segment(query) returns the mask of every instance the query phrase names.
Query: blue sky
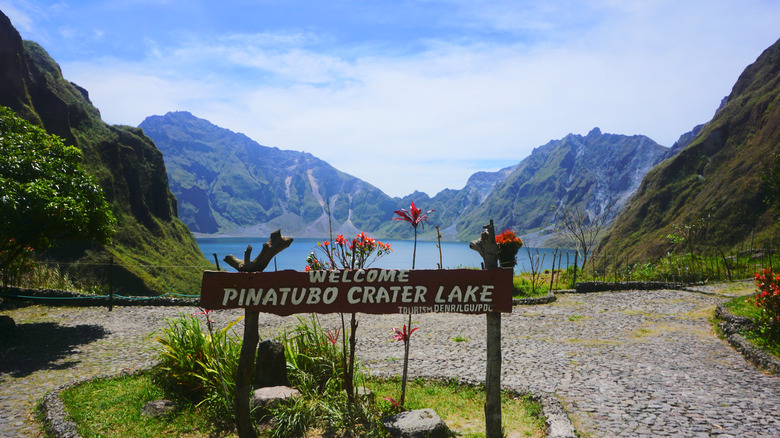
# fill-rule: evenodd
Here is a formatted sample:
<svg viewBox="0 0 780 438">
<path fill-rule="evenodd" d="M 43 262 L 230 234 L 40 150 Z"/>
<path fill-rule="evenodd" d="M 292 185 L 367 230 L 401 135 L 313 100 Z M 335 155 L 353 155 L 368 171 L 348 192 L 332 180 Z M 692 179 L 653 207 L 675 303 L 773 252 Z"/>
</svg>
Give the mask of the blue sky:
<svg viewBox="0 0 780 438">
<path fill-rule="evenodd" d="M 40 43 L 61 66 L 66 78 L 86 88 L 107 123 L 137 126 L 145 117 L 183 109 L 221 126 L 245 134 L 264 145 L 309 152 L 397 197 L 419 190 L 432 195 L 445 188 L 462 189 L 471 173 L 514 165 L 529 155 L 533 148 L 571 133 L 583 135 L 598 125 L 606 133 L 647 135 L 666 147 L 695 125 L 709 120 L 742 71 L 780 37 L 780 2 L 773 0 L 509 1 L 451 0 L 391 1 L 149 0 L 75 1 L 0 0 L 0 8 L 25 38 Z"/>
</svg>

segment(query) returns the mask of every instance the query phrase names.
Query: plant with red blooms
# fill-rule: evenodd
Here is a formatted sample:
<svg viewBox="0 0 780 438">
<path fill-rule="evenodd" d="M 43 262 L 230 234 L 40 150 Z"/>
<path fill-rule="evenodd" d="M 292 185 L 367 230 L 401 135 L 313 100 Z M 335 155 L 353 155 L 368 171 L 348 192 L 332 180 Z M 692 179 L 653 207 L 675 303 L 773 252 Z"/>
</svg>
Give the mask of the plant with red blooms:
<svg viewBox="0 0 780 438">
<path fill-rule="evenodd" d="M 324 256 L 322 260 L 318 259 L 315 251 L 311 252 L 307 259 L 306 271 L 319 270 L 355 270 L 366 269 L 378 259 L 392 251 L 390 245 L 372 238 L 361 232 L 352 240 L 347 239 L 342 235 L 338 235 L 333 241 L 327 240 L 318 243 L 318 248 Z M 347 332 L 343 314 L 341 315 L 342 325 L 342 366 L 344 370 L 344 384 L 349 400 L 353 399 L 353 386 L 356 339 L 355 335 L 358 324 L 355 313 L 352 313 L 350 322 L 349 341 L 349 352 L 347 352 Z M 328 340 L 335 345 L 339 333 L 337 329 L 334 333 L 327 333 Z"/>
<path fill-rule="evenodd" d="M 393 220 L 409 222 L 413 227 L 414 231 L 414 241 L 413 256 L 412 269 L 415 269 L 416 248 L 417 238 L 417 226 L 422 223 L 427 223 L 428 219 L 427 215 L 436 210 L 429 210 L 423 214 L 421 209 L 417 208 L 413 202 L 411 202 L 409 211 L 404 209 L 393 211 L 399 217 L 394 217 Z"/>
<path fill-rule="evenodd" d="M 324 260 L 318 259 L 314 251 L 307 257 L 306 271 L 315 270 L 366 269 L 378 259 L 392 251 L 390 245 L 377 240 L 361 232 L 352 240 L 347 239 L 342 235 L 338 235 L 333 242 L 326 240 L 318 243 L 318 248 L 324 256 Z"/>
<path fill-rule="evenodd" d="M 495 238 L 496 243 L 498 247 L 498 253 L 497 255 L 501 267 L 513 267 L 517 264 L 516 255 L 519 249 L 523 246 L 523 242 L 515 234 L 511 229 L 506 229 L 497 235 Z"/>
<path fill-rule="evenodd" d="M 404 365 L 402 379 L 402 388 L 400 400 L 397 405 L 398 406 L 403 407 L 405 401 L 406 383 L 407 383 L 408 369 L 409 343 L 410 337 L 419 327 L 411 328 L 408 332 L 405 324 L 402 329 L 393 328 L 394 333 L 393 339 L 404 342 Z"/>
<path fill-rule="evenodd" d="M 403 209 L 393 212 L 398 216 L 393 218 L 393 220 L 409 222 L 413 226 L 414 232 L 414 243 L 413 252 L 412 269 L 415 269 L 416 259 L 417 233 L 417 227 L 422 223 L 428 223 L 428 214 L 435 210 L 429 210 L 424 213 L 411 202 L 409 211 Z M 412 329 L 407 335 L 405 325 L 403 330 L 400 335 L 404 343 L 404 360 L 402 382 L 402 393 L 399 405 L 403 406 L 405 398 L 405 394 L 407 381 L 408 369 L 409 345 L 410 347 L 409 337 L 417 328 Z M 408 328 L 412 326 L 412 314 L 410 313 L 408 319 Z M 396 340 L 399 332 L 398 328 L 393 328 L 396 333 Z"/>
<path fill-rule="evenodd" d="M 780 273 L 773 273 L 772 268 L 765 268 L 762 273 L 755 273 L 755 281 L 759 291 L 756 295 L 746 300 L 756 305 L 761 311 L 762 316 L 761 318 L 764 323 L 775 328 L 780 329 Z"/>
<path fill-rule="evenodd" d="M 335 346 L 338 341 L 340 330 L 338 327 L 334 327 L 332 331 L 326 331 L 325 334 L 328 340 L 331 344 Z"/>
<path fill-rule="evenodd" d="M 414 331 L 418 330 L 418 327 L 412 328 L 407 334 L 407 328 L 404 324 L 403 329 L 393 328 L 394 333 L 393 338 L 397 341 L 402 341 L 407 344 L 411 335 Z"/>
</svg>

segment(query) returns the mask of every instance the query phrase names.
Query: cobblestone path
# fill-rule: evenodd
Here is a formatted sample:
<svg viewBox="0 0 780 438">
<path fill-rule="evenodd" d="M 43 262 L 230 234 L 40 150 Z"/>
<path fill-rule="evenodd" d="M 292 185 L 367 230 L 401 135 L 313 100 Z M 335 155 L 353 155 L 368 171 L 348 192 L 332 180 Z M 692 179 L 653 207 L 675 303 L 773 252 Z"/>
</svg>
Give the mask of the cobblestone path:
<svg viewBox="0 0 780 438">
<path fill-rule="evenodd" d="M 725 295 L 746 293 L 734 287 L 709 288 L 720 295 L 675 291 L 640 291 L 561 295 L 553 305 L 519 306 L 502 318 L 504 385 L 553 392 L 562 400 L 580 434 L 587 437 L 644 437 L 669 436 L 692 437 L 780 437 L 780 376 L 767 375 L 748 363 L 724 341 L 717 338 L 709 321 L 716 304 L 726 299 Z M 147 367 L 153 363 L 153 338 L 148 334 L 165 323 L 166 318 L 195 310 L 186 308 L 125 307 L 109 312 L 104 308 L 70 308 L 31 306 L 2 312 L 16 319 L 21 338 L 11 348 L 0 348 L 0 437 L 41 436 L 40 425 L 34 420 L 34 404 L 49 390 L 67 381 Z M 485 317 L 451 314 L 416 315 L 413 323 L 421 328 L 412 336 L 410 373 L 417 375 L 484 379 Z M 390 339 L 391 328 L 406 323 L 405 315 L 359 315 L 358 353 L 371 372 L 380 375 L 401 374 L 403 347 Z M 295 323 L 295 319 L 261 314 L 261 334 L 274 336 L 282 325 Z M 216 316 L 219 325 L 239 317 L 241 311 L 225 311 Z M 326 328 L 341 324 L 336 315 L 321 315 L 321 322 Z"/>
</svg>

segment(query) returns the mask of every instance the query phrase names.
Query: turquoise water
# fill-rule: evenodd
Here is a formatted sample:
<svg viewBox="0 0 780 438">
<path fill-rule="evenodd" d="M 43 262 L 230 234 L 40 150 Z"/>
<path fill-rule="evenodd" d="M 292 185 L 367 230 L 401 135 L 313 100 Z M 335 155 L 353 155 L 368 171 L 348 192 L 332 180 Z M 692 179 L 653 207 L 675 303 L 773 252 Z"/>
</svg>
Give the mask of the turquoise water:
<svg viewBox="0 0 780 438">
<path fill-rule="evenodd" d="M 252 258 L 257 256 L 267 238 L 200 238 L 196 240 L 201 250 L 208 260 L 214 262 L 214 253 L 216 253 L 221 269 L 233 271 L 223 260 L 225 256 L 232 254 L 241 260 L 247 245 L 253 246 Z M 314 250 L 320 255 L 317 245 L 319 239 L 303 238 L 296 238 L 291 246 L 280 253 L 266 270 L 274 270 L 292 269 L 302 271 L 307 257 Z M 480 267 L 482 260 L 478 253 L 470 249 L 467 242 L 442 242 L 441 255 L 444 267 L 450 269 L 457 268 Z M 377 260 L 370 267 L 389 269 L 411 269 L 414 241 L 387 240 L 394 252 Z M 418 241 L 415 268 L 420 269 L 437 269 L 439 261 L 439 250 L 435 242 L 425 241 Z M 535 258 L 538 251 L 542 269 L 549 269 L 552 264 L 553 249 L 539 248 L 531 248 L 531 255 Z M 522 247 L 517 256 L 518 264 L 515 269 L 516 272 L 529 272 L 530 268 L 527 251 Z M 569 263 L 574 264 L 574 251 L 569 249 Z M 567 267 L 567 259 L 565 249 L 563 253 L 561 264 Z"/>
</svg>

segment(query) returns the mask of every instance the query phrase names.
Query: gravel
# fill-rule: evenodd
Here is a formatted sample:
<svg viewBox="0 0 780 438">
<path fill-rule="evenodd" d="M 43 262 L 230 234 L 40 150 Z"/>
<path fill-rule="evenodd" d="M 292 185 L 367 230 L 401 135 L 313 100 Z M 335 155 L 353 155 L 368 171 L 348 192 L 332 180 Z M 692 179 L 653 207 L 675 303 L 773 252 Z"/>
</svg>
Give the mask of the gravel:
<svg viewBox="0 0 780 438">
<path fill-rule="evenodd" d="M 667 290 L 561 294 L 551 304 L 516 307 L 502 318 L 503 387 L 559 402 L 563 409 L 544 412 L 554 418 L 570 418 L 581 435 L 622 437 L 663 436 L 725 436 L 780 437 L 780 380 L 748 363 L 742 355 L 716 336 L 709 320 L 717 304 L 736 292 L 708 288 L 706 292 Z M 154 364 L 154 331 L 180 313 L 196 313 L 195 307 L 114 307 L 112 313 L 100 307 L 48 307 L 35 305 L 0 312 L 16 319 L 18 336 L 14 343 L 0 347 L 0 437 L 42 436 L 42 426 L 35 417 L 35 404 L 49 391 L 73 381 L 146 369 Z M 477 382 L 485 378 L 485 317 L 455 314 L 414 315 L 414 325 L 421 327 L 412 337 L 409 369 L 412 376 L 448 378 Z M 406 323 L 406 315 L 358 315 L 358 354 L 371 373 L 381 376 L 400 375 L 404 347 L 391 339 L 391 329 Z M 260 315 L 261 339 L 277 335 L 281 329 L 295 324 L 296 318 Z M 215 322 L 221 327 L 242 315 L 241 310 L 215 312 Z M 342 325 L 338 315 L 320 315 L 320 320 L 325 329 Z M 240 323 L 234 328 L 241 333 Z"/>
</svg>

